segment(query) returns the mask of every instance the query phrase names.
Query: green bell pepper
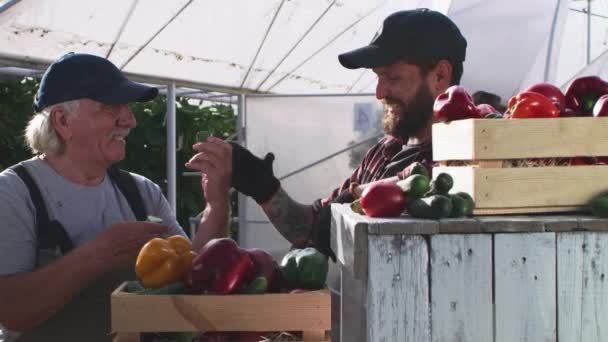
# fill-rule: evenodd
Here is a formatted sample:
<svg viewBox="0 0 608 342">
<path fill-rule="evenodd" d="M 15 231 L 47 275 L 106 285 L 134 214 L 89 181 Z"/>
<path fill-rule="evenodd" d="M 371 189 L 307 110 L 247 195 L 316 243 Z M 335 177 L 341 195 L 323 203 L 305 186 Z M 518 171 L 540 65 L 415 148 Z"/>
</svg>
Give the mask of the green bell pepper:
<svg viewBox="0 0 608 342">
<path fill-rule="evenodd" d="M 309 247 L 304 249 L 294 249 L 288 252 L 283 258 L 280 265 L 284 280 L 289 288 L 294 289 L 298 288 L 314 290 L 322 289 L 325 285 L 328 271 L 328 257 L 313 247 Z"/>
</svg>

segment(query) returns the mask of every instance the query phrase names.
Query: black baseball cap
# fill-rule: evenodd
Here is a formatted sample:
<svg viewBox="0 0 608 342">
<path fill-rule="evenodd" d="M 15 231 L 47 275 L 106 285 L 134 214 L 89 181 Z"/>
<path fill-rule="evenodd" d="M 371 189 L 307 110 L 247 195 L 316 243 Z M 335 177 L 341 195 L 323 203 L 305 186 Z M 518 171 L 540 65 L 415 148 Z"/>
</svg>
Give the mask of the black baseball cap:
<svg viewBox="0 0 608 342">
<path fill-rule="evenodd" d="M 43 76 L 33 104 L 34 109 L 37 113 L 49 106 L 59 103 L 78 99 L 87 98 L 106 104 L 125 104 L 133 102 L 144 102 L 154 99 L 158 93 L 158 89 L 128 80 L 118 68 L 107 59 L 95 55 L 69 52 L 51 64 Z"/>
<path fill-rule="evenodd" d="M 439 12 L 423 8 L 396 12 L 387 17 L 369 45 L 343 54 L 339 55 L 339 62 L 348 69 L 365 68 L 372 68 L 391 64 L 401 59 L 423 60 L 428 58 L 449 60 L 453 62 L 461 62 L 465 60 L 467 42 L 456 25 L 446 16 Z"/>
</svg>

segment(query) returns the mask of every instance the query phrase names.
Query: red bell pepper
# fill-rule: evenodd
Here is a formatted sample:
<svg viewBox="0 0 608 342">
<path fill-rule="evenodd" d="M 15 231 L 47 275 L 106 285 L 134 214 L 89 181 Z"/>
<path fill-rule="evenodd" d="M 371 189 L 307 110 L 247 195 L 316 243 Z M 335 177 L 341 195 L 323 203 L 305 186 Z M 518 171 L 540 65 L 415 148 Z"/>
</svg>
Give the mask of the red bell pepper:
<svg viewBox="0 0 608 342">
<path fill-rule="evenodd" d="M 489 114 L 498 113 L 500 113 L 494 107 L 489 104 L 480 104 L 476 106 L 478 115 L 480 117 L 484 117 Z"/>
<path fill-rule="evenodd" d="M 602 95 L 596 102 L 593 107 L 593 116 L 596 117 L 604 117 L 608 116 L 608 95 Z"/>
<path fill-rule="evenodd" d="M 550 99 L 541 94 L 533 92 L 523 92 L 511 98 L 508 103 L 508 109 L 511 114 L 511 119 L 534 118 L 552 118 L 559 117 L 560 112 Z"/>
<path fill-rule="evenodd" d="M 596 164 L 594 158 L 588 157 L 574 157 L 570 159 L 568 163 L 571 166 L 582 166 L 592 165 Z"/>
<path fill-rule="evenodd" d="M 280 291 L 280 268 L 278 264 L 271 254 L 264 250 L 256 248 L 246 250 L 253 262 L 253 267 L 251 272 L 247 278 L 247 282 L 251 282 L 256 278 L 260 276 L 265 276 L 267 283 L 268 291 L 272 293 Z"/>
<path fill-rule="evenodd" d="M 365 214 L 370 217 L 397 217 L 405 210 L 407 199 L 405 194 L 397 184 L 393 183 L 374 183 L 363 191 L 360 201 L 361 207 Z"/>
<path fill-rule="evenodd" d="M 240 248 L 234 240 L 227 238 L 211 239 L 200 251 L 194 259 L 190 270 L 187 275 L 186 284 L 192 293 L 200 294 L 204 293 L 225 294 L 235 293 L 241 286 L 247 277 L 252 272 L 253 266 L 253 262 L 249 253 L 245 250 Z"/>
<path fill-rule="evenodd" d="M 539 83 L 531 86 L 524 91 L 530 91 L 542 94 L 551 100 L 557 108 L 561 111 L 566 108 L 565 100 L 565 96 L 559 88 L 552 84 L 548 83 Z"/>
<path fill-rule="evenodd" d="M 591 116 L 592 110 L 596 101 L 603 95 L 608 94 L 608 83 L 604 81 L 599 77 L 595 76 L 587 76 L 585 77 L 580 77 L 572 81 L 569 85 L 565 93 L 566 103 L 566 107 L 571 109 L 577 113 L 577 116 Z"/>
<path fill-rule="evenodd" d="M 433 107 L 433 113 L 436 120 L 442 122 L 473 118 L 481 118 L 471 96 L 467 92 L 463 87 L 454 85 L 450 87 L 436 98 Z"/>
</svg>

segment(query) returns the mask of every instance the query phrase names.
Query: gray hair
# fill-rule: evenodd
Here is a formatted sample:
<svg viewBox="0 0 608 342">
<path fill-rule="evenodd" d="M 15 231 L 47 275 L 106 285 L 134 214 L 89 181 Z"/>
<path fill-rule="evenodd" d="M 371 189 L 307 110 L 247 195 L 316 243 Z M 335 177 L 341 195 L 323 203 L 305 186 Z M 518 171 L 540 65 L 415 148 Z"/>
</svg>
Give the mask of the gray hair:
<svg viewBox="0 0 608 342">
<path fill-rule="evenodd" d="M 54 155 L 62 153 L 65 147 L 65 144 L 57 134 L 51 122 L 50 116 L 53 109 L 60 107 L 65 111 L 72 113 L 76 111 L 80 106 L 80 100 L 74 100 L 56 104 L 44 109 L 40 112 L 35 114 L 29 122 L 25 130 L 25 139 L 27 144 L 34 154 L 38 155 L 43 154 Z"/>
</svg>

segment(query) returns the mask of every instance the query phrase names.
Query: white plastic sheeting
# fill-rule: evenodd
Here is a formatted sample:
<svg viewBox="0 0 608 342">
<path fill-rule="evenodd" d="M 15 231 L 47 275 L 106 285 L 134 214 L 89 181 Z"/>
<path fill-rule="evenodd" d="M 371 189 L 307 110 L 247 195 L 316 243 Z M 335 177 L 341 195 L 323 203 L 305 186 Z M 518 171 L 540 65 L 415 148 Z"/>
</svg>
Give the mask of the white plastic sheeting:
<svg viewBox="0 0 608 342">
<path fill-rule="evenodd" d="M 318 163 L 315 163 L 355 143 L 377 135 L 381 129 L 382 109 L 373 96 L 365 96 L 249 96 L 245 98 L 246 118 L 246 138 L 247 148 L 262 157 L 268 152 L 275 153 L 274 171 L 276 176 L 282 179 L 282 187 L 298 202 L 309 204 L 318 198 L 326 197 L 348 177 L 352 171 L 350 160 L 352 155 L 347 151 Z M 245 246 L 253 246 L 267 249 L 277 256 L 289 249 L 289 244 L 274 228 L 255 201 L 247 198 L 245 207 L 240 216 L 240 243 Z"/>
<path fill-rule="evenodd" d="M 532 83 L 545 80 L 561 85 L 587 65 L 587 18 L 590 18 L 590 60 L 594 60 L 606 50 L 607 0 L 582 1 L 570 0 L 347 0 L 238 0 L 222 1 L 200 0 L 20 0 L 0 11 L 0 62 L 16 64 L 27 60 L 47 63 L 68 51 L 87 52 L 106 56 L 129 73 L 173 81 L 179 86 L 185 84 L 234 92 L 311 93 L 374 93 L 374 74 L 366 70 L 353 71 L 342 68 L 337 61 L 337 54 L 366 44 L 388 14 L 398 10 L 420 7 L 430 7 L 448 14 L 461 28 L 469 43 L 463 83 L 471 92 L 482 89 L 496 93 L 506 98 Z M 594 16 L 585 15 L 588 5 Z M 598 73 L 605 74 L 602 62 Z"/>
<path fill-rule="evenodd" d="M 462 84 L 471 91 L 484 90 L 496 93 L 506 99 L 534 82 L 545 81 L 564 86 L 574 76 L 594 74 L 607 78 L 608 0 L 581 1 L 575 0 L 231 0 L 0 0 L 0 65 L 40 69 L 56 58 L 69 51 L 85 52 L 106 56 L 130 75 L 153 82 L 235 93 L 265 92 L 285 94 L 369 94 L 375 91 L 375 75 L 368 70 L 346 70 L 337 61 L 338 54 L 367 44 L 385 17 L 394 11 L 419 7 L 429 7 L 445 13 L 455 21 L 469 42 Z M 301 168 L 347 146 L 349 142 L 362 140 L 364 130 L 356 130 L 353 119 L 363 107 L 377 111 L 377 103 L 372 96 L 306 97 L 246 97 L 246 144 L 259 155 L 272 150 L 277 156 L 274 170 L 280 176 Z M 296 200 L 306 203 L 326 195 L 351 172 L 346 152 L 283 180 L 283 185 Z M 288 245 L 269 224 L 257 205 L 248 201 L 242 218 L 246 221 L 241 238 L 244 245 L 266 248 L 276 253 L 283 252 Z M 23 69 L 3 69 L 11 73 Z"/>
</svg>

